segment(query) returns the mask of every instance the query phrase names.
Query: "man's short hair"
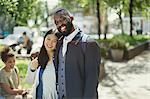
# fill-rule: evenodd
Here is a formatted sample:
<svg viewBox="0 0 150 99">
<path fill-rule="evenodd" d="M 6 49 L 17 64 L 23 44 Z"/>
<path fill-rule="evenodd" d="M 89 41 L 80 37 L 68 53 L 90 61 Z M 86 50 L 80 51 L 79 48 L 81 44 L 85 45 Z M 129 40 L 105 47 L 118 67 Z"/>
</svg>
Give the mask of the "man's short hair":
<svg viewBox="0 0 150 99">
<path fill-rule="evenodd" d="M 57 9 L 53 12 L 50 14 L 52 15 L 56 16 L 54 15 L 59 15 L 72 16 L 72 15 L 67 9 L 63 8 L 59 8 Z"/>
</svg>

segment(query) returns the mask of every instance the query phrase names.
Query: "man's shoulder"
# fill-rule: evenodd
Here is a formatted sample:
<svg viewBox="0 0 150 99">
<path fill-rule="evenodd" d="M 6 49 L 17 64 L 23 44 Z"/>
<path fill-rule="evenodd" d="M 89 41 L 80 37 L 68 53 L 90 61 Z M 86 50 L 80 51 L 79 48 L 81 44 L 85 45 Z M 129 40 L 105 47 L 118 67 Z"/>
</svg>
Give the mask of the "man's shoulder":
<svg viewBox="0 0 150 99">
<path fill-rule="evenodd" d="M 94 39 L 89 37 L 90 38 L 87 38 L 86 42 L 86 46 L 93 47 L 94 46 L 98 46 L 96 47 L 100 48 L 100 46 L 98 42 Z"/>
<path fill-rule="evenodd" d="M 96 42 L 96 40 L 90 37 L 90 35 L 83 33 L 82 34 L 82 42 L 88 42 L 86 43 L 90 42 L 88 43 L 92 42 Z"/>
<path fill-rule="evenodd" d="M 85 41 L 81 41 L 83 42 L 90 43 L 97 43 L 97 41 L 89 36 L 88 34 Z"/>
</svg>

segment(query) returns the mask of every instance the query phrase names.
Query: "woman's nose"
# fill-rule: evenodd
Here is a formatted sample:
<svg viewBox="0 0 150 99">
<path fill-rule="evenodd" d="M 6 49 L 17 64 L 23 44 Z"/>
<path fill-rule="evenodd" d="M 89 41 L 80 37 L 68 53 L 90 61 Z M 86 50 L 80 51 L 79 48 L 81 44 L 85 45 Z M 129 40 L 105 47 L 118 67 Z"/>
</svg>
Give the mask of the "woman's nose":
<svg viewBox="0 0 150 99">
<path fill-rule="evenodd" d="M 47 42 L 51 45 L 52 45 L 52 41 Z"/>
</svg>

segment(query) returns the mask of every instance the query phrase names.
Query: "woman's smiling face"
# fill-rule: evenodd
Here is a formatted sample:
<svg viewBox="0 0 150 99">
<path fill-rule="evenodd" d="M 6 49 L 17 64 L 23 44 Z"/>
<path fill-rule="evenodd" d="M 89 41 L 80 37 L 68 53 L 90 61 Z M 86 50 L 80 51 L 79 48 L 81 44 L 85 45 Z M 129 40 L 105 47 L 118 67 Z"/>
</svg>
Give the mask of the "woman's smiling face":
<svg viewBox="0 0 150 99">
<path fill-rule="evenodd" d="M 45 39 L 44 44 L 45 47 L 47 51 L 54 51 L 56 47 L 57 41 L 57 36 L 56 38 L 55 34 L 48 34 Z"/>
</svg>

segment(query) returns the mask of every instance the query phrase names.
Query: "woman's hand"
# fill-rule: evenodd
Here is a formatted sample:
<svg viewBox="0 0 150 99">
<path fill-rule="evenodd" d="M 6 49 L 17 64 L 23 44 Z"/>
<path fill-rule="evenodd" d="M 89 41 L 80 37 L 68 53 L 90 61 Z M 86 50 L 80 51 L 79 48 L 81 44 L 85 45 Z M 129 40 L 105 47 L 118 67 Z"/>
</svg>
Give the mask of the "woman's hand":
<svg viewBox="0 0 150 99">
<path fill-rule="evenodd" d="M 37 69 L 39 64 L 38 63 L 38 57 L 37 57 L 31 61 L 31 69 L 36 70 Z"/>
</svg>

